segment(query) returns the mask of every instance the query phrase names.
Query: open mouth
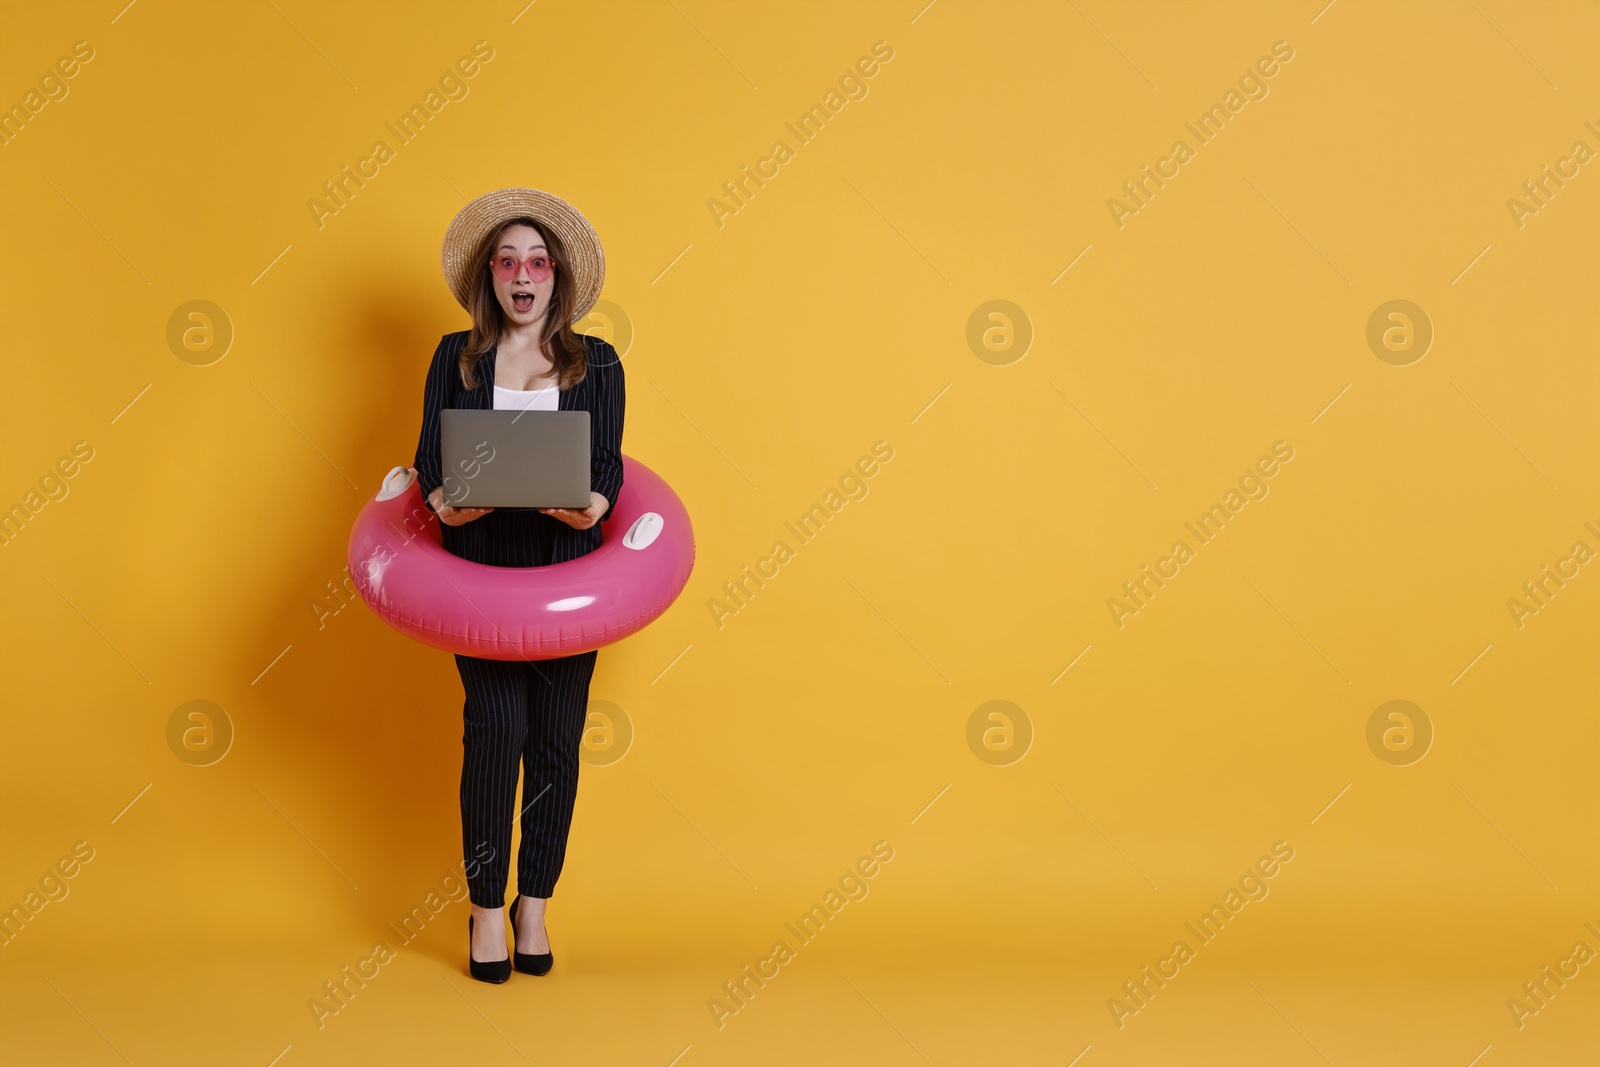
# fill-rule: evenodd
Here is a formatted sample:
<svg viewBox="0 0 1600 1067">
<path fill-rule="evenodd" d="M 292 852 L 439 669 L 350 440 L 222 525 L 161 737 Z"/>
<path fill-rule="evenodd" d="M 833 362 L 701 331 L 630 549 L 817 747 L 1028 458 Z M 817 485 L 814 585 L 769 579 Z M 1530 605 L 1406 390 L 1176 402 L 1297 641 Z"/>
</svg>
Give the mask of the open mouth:
<svg viewBox="0 0 1600 1067">
<path fill-rule="evenodd" d="M 523 313 L 531 310 L 535 302 L 536 297 L 534 293 L 526 291 L 512 292 L 511 298 L 516 312 Z"/>
</svg>

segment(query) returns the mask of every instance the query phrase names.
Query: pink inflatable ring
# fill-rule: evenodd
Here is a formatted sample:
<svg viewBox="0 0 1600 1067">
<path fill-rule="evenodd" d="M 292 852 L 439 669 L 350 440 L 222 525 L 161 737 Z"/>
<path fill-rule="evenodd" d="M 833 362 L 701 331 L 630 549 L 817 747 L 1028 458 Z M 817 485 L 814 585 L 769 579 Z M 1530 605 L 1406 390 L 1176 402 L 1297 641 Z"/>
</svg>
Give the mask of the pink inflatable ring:
<svg viewBox="0 0 1600 1067">
<path fill-rule="evenodd" d="M 642 463 L 623 455 L 624 481 L 597 549 L 577 559 L 541 567 L 497 567 L 470 562 L 444 550 L 438 518 L 424 502 L 411 467 L 393 467 L 377 496 L 366 503 L 354 523 L 348 546 L 349 570 L 363 599 L 387 625 L 430 646 L 475 657 L 498 660 L 547 659 L 586 652 L 622 640 L 659 617 L 684 589 L 694 563 L 693 531 L 685 506 L 666 482 Z"/>
</svg>

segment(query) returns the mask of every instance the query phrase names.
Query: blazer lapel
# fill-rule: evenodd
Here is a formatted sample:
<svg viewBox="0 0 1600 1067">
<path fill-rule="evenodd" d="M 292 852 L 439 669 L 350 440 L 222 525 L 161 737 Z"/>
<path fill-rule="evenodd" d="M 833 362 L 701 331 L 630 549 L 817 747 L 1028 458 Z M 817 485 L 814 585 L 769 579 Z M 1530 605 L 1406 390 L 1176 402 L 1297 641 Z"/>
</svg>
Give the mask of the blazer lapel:
<svg viewBox="0 0 1600 1067">
<path fill-rule="evenodd" d="M 480 375 L 479 386 L 473 391 L 472 406 L 479 409 L 493 409 L 493 387 L 495 382 L 497 345 L 490 348 L 480 359 L 478 368 Z"/>
<path fill-rule="evenodd" d="M 581 405 L 577 404 L 576 388 L 571 389 L 558 389 L 558 405 L 557 410 L 568 411 L 581 409 Z"/>
</svg>

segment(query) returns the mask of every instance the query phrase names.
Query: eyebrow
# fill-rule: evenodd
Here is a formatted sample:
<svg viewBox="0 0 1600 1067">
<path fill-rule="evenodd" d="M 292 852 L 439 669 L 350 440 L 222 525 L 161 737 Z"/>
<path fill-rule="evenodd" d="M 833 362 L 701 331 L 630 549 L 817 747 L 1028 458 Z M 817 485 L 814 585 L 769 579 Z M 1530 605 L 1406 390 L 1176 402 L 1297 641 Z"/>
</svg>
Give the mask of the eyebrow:
<svg viewBox="0 0 1600 1067">
<path fill-rule="evenodd" d="M 516 252 L 516 247 L 509 243 L 504 243 L 495 250 L 497 251 L 510 249 L 509 250 Z M 533 246 L 530 250 L 537 249 L 547 249 L 542 243 Z"/>
</svg>

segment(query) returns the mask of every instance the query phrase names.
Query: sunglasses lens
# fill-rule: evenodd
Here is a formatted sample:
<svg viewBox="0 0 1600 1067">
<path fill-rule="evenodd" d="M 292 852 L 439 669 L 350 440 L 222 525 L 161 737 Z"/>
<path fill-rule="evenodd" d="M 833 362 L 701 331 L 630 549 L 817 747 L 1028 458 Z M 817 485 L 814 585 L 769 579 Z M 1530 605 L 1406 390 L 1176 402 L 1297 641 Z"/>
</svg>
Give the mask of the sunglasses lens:
<svg viewBox="0 0 1600 1067">
<path fill-rule="evenodd" d="M 542 282 L 549 277 L 553 268 L 553 260 L 545 255 L 537 255 L 519 263 L 514 257 L 507 255 L 500 255 L 491 260 L 491 268 L 496 278 L 503 282 L 510 281 L 516 278 L 525 266 L 531 281 Z"/>
</svg>

